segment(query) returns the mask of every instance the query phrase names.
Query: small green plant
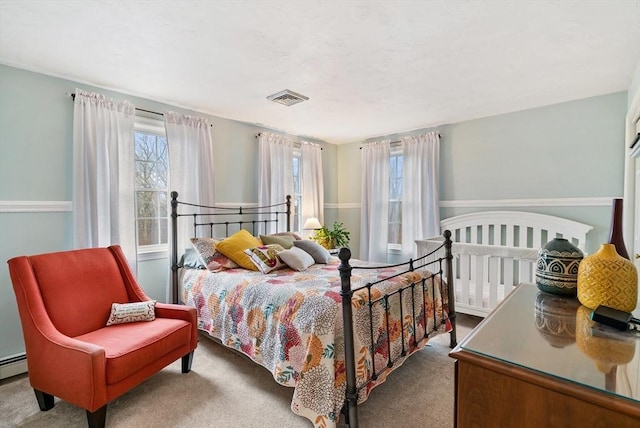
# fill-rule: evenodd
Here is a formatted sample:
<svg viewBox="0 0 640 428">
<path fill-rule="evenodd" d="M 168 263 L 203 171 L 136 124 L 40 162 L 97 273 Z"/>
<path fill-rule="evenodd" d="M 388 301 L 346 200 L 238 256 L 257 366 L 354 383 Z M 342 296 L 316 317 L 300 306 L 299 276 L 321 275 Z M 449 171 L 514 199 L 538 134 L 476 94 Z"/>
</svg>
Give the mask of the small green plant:
<svg viewBox="0 0 640 428">
<path fill-rule="evenodd" d="M 317 230 L 312 238 L 315 241 L 319 244 L 328 249 L 347 247 L 350 240 L 350 232 L 344 227 L 343 223 L 334 222 L 331 228 L 328 228 L 325 224 L 321 228 Z"/>
</svg>

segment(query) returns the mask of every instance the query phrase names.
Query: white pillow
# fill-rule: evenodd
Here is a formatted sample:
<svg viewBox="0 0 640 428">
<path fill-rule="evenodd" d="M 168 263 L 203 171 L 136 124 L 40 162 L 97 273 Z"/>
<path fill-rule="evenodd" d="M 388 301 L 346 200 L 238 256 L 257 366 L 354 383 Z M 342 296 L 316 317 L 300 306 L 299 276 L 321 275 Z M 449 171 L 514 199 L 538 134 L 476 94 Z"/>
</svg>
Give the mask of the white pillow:
<svg viewBox="0 0 640 428">
<path fill-rule="evenodd" d="M 151 300 L 149 301 L 137 302 L 120 304 L 118 303 L 113 303 L 111 309 L 110 315 L 106 325 L 111 325 L 118 324 L 141 321 L 151 321 L 155 319 L 155 308 L 156 300 Z"/>
<path fill-rule="evenodd" d="M 279 251 L 278 255 L 283 262 L 291 268 L 299 271 L 303 271 L 315 263 L 313 257 L 305 251 L 295 246 L 291 248 L 280 252 Z"/>
</svg>

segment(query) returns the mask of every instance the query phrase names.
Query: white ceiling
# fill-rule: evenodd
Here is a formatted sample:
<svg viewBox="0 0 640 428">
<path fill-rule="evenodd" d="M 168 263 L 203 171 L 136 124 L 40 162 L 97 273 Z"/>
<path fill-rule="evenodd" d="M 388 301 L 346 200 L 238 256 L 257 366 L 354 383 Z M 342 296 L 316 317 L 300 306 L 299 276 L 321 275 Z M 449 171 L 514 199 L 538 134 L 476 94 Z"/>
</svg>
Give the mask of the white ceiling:
<svg viewBox="0 0 640 428">
<path fill-rule="evenodd" d="M 570 1 L 113 1 L 0 1 L 0 62 L 215 115 L 338 144 L 594 96 L 627 90 L 640 63 L 640 0 Z M 288 107 L 268 101 L 266 97 L 287 88 L 310 97 L 309 101 Z"/>
</svg>

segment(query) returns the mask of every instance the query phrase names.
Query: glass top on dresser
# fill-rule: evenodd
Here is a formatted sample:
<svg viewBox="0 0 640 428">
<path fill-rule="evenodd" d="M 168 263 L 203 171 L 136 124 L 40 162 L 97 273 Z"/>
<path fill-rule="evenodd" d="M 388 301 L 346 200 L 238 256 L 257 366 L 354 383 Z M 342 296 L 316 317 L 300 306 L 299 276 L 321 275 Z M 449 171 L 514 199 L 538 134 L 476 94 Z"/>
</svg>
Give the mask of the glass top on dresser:
<svg viewBox="0 0 640 428">
<path fill-rule="evenodd" d="M 493 313 L 488 316 L 460 345 L 462 349 L 608 393 L 640 401 L 640 332 L 620 332 L 590 321 L 591 310 L 581 305 L 577 299 L 557 296 L 541 292 L 534 284 L 523 284 L 518 286 Z M 633 315 L 638 318 L 640 314 L 637 308 Z"/>
</svg>

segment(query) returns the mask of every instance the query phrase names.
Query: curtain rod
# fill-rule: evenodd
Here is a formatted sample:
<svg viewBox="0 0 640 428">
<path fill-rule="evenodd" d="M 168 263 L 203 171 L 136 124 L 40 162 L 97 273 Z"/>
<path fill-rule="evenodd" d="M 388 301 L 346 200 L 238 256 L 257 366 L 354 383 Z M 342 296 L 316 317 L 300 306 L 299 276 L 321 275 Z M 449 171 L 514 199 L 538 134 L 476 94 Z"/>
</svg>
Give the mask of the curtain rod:
<svg viewBox="0 0 640 428">
<path fill-rule="evenodd" d="M 165 117 L 164 116 L 164 114 L 160 112 L 157 112 L 149 110 L 136 107 L 134 107 L 136 111 L 139 111 L 157 115 Z M 71 96 L 72 100 L 76 101 L 75 100 L 75 98 L 76 94 L 74 93 L 68 93 L 68 92 L 64 94 Z M 213 124 L 210 124 L 210 127 L 213 127 Z"/>
<path fill-rule="evenodd" d="M 259 138 L 262 134 L 263 133 L 257 133 L 255 136 L 255 138 Z M 299 142 L 294 142 L 294 145 L 296 145 L 300 146 L 302 144 Z M 321 150 L 323 150 L 323 147 L 320 147 Z M 312 144 L 316 144 L 318 143 L 314 143 Z"/>
<path fill-rule="evenodd" d="M 161 116 L 164 116 L 164 114 L 160 112 L 157 112 L 140 108 L 136 107 L 134 107 L 136 111 L 140 111 L 144 112 Z M 68 94 L 75 102 L 75 98 L 76 94 L 74 93 L 65 93 Z"/>
<path fill-rule="evenodd" d="M 395 140 L 397 141 L 393 141 L 388 144 L 393 145 L 394 145 L 398 144 L 402 142 L 401 140 Z M 437 134 L 439 138 L 441 138 L 441 134 L 439 133 Z M 362 149 L 362 145 L 361 147 L 358 149 Z"/>
</svg>

